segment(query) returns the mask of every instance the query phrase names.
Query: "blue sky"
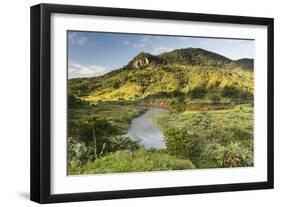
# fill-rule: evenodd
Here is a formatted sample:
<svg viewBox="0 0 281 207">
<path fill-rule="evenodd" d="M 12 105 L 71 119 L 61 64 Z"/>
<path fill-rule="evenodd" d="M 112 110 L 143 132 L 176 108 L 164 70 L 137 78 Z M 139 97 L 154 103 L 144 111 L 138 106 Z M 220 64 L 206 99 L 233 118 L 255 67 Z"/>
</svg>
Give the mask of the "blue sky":
<svg viewBox="0 0 281 207">
<path fill-rule="evenodd" d="M 84 77 L 99 76 L 126 65 L 132 58 L 142 51 L 157 55 L 163 52 L 171 51 L 175 49 L 192 47 L 196 48 L 200 48 L 221 54 L 222 55 L 234 60 L 242 58 L 254 58 L 254 40 L 226 39 L 208 38 L 186 37 L 170 36 L 142 35 L 130 34 L 112 33 L 90 32 L 79 32 L 69 31 L 68 34 L 68 78 Z"/>
</svg>

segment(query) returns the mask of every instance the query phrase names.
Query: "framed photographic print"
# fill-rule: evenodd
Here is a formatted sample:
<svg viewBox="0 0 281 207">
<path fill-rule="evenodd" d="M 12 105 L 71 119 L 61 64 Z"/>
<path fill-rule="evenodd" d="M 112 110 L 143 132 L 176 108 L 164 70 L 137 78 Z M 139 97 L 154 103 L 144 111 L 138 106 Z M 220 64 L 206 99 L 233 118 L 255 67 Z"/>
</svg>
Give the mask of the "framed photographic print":
<svg viewBox="0 0 281 207">
<path fill-rule="evenodd" d="M 273 19 L 269 18 L 216 15 L 142 10 L 46 4 L 42 4 L 31 7 L 31 200 L 41 203 L 63 202 L 137 197 L 202 193 L 273 188 Z"/>
</svg>

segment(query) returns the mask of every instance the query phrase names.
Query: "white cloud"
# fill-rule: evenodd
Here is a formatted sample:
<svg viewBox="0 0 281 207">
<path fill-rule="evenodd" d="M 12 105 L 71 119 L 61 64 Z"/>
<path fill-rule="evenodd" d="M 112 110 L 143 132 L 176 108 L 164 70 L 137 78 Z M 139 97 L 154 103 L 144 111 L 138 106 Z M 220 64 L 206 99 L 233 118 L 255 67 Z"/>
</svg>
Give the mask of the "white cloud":
<svg viewBox="0 0 281 207">
<path fill-rule="evenodd" d="M 112 70 L 110 69 L 102 66 L 92 65 L 83 65 L 75 63 L 74 63 L 70 61 L 68 65 L 68 76 L 69 80 L 71 78 L 86 77 L 90 77 L 103 75 Z"/>
<path fill-rule="evenodd" d="M 139 49 L 144 50 L 142 49 L 147 48 L 153 44 L 152 40 L 151 42 L 151 37 L 149 36 L 145 36 L 140 39 L 133 42 L 131 41 L 126 40 L 122 41 L 123 44 L 127 46 L 131 46 L 135 48 L 135 49 Z"/>
<path fill-rule="evenodd" d="M 72 33 L 68 34 L 68 38 L 69 44 L 75 44 L 75 38 L 77 35 L 77 33 L 75 32 L 70 32 Z"/>
<path fill-rule="evenodd" d="M 147 45 L 143 43 L 139 42 L 135 42 L 137 43 L 133 43 L 132 46 L 137 49 L 145 48 Z"/>
<path fill-rule="evenodd" d="M 78 38 L 77 43 L 79 46 L 83 45 L 87 42 L 88 38 L 84 36 L 82 36 Z"/>
<path fill-rule="evenodd" d="M 125 40 L 123 42 L 124 45 L 129 46 L 131 43 L 129 41 Z"/>
<path fill-rule="evenodd" d="M 168 52 L 173 50 L 176 48 L 168 47 L 155 47 L 155 40 L 160 39 L 163 37 L 155 36 L 145 36 L 135 41 L 123 40 L 122 43 L 123 45 L 130 46 L 136 49 L 143 51 L 150 52 L 151 54 L 158 55 L 164 52 Z"/>
<path fill-rule="evenodd" d="M 73 39 L 77 34 L 77 32 L 70 32 L 68 36 L 69 39 Z"/>
<path fill-rule="evenodd" d="M 144 36 L 143 38 L 138 41 L 145 43 L 150 43 L 150 42 L 152 38 L 151 36 Z"/>
<path fill-rule="evenodd" d="M 80 33 L 75 32 L 71 32 L 68 36 L 69 44 L 72 45 L 76 45 L 81 46 L 85 44 L 86 42 L 87 44 L 88 39 L 87 37 L 79 34 Z"/>
</svg>

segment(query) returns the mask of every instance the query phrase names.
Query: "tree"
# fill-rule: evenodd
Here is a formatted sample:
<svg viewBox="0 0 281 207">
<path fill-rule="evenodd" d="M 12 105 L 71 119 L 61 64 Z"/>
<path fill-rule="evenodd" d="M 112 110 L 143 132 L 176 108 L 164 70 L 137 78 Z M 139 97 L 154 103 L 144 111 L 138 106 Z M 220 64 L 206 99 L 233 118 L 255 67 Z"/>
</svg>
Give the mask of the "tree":
<svg viewBox="0 0 281 207">
<path fill-rule="evenodd" d="M 72 131 L 71 130 L 71 135 L 77 138 L 79 142 L 83 142 L 87 148 L 93 155 L 94 159 L 96 159 L 99 155 L 104 153 L 107 152 L 107 149 L 110 143 L 110 139 L 109 139 L 112 134 L 117 133 L 117 129 L 110 124 L 107 120 L 103 119 L 99 119 L 96 117 L 92 117 L 87 120 L 87 122 L 79 122 L 75 124 L 75 128 L 78 130 Z"/>
<path fill-rule="evenodd" d="M 114 80 L 112 83 L 112 87 L 116 89 L 120 87 L 120 83 L 121 84 L 119 80 Z"/>
<path fill-rule="evenodd" d="M 101 154 L 105 152 L 105 146 L 110 144 L 110 142 L 109 138 L 111 135 L 112 134 L 117 133 L 117 131 L 107 120 L 103 119 L 99 119 L 95 117 L 91 117 L 88 121 L 88 129 L 87 134 L 88 132 L 88 138 L 91 143 L 91 140 L 94 146 L 94 155 L 96 159 L 100 154 Z M 89 130 L 90 127 L 90 131 Z M 90 136 L 89 135 L 90 132 Z"/>
<path fill-rule="evenodd" d="M 96 117 L 92 117 L 89 119 L 89 123 L 91 124 L 92 129 L 92 133 L 94 145 L 94 155 L 95 159 L 96 159 L 98 155 L 97 154 L 97 142 L 96 138 L 95 125 L 96 121 L 97 121 Z"/>
<path fill-rule="evenodd" d="M 210 97 L 213 102 L 216 103 L 220 102 L 220 97 L 217 95 L 213 95 Z"/>
<path fill-rule="evenodd" d="M 81 103 L 82 102 L 73 95 L 72 94 L 68 94 L 68 100 L 67 98 L 68 104 L 68 105 L 70 108 L 74 108 L 75 107 Z"/>
<path fill-rule="evenodd" d="M 203 87 L 197 87 L 190 91 L 190 95 L 192 99 L 197 99 L 204 98 L 204 97 L 207 92 L 205 88 Z"/>
<path fill-rule="evenodd" d="M 116 137 L 111 137 L 110 142 L 109 146 L 108 144 L 109 150 L 111 152 L 115 152 L 119 150 L 130 150 L 132 153 L 132 157 L 134 157 L 134 152 L 141 147 L 141 146 L 138 139 L 137 138 L 131 139 L 129 137 L 121 136 L 114 136 Z"/>
<path fill-rule="evenodd" d="M 195 164 L 198 160 L 198 158 L 202 151 L 203 147 L 203 139 L 200 138 L 197 133 L 184 129 L 173 128 L 169 128 L 165 130 L 164 135 L 164 140 L 167 148 L 167 152 L 171 155 L 174 155 L 183 158 L 188 158 L 192 160 Z"/>
<path fill-rule="evenodd" d="M 231 86 L 225 86 L 222 92 L 222 96 L 230 98 L 238 98 L 239 96 L 239 89 L 235 88 L 237 87 Z"/>
</svg>

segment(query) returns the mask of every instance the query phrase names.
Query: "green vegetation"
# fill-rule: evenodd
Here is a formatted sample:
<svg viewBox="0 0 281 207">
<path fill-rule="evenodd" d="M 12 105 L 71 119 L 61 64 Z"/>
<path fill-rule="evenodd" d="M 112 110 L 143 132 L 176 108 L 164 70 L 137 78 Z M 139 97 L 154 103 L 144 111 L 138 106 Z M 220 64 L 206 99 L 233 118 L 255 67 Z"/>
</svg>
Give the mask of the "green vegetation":
<svg viewBox="0 0 281 207">
<path fill-rule="evenodd" d="M 135 155 L 132 155 L 132 152 L 128 150 L 123 150 L 115 152 L 115 153 L 104 156 L 94 162 L 89 162 L 81 167 L 72 166 L 69 170 L 69 174 L 83 174 L 106 173 L 134 172 L 156 171 L 165 170 L 172 170 L 193 169 L 194 165 L 188 160 L 184 159 L 180 159 L 174 156 L 171 156 L 159 150 L 151 149 L 142 149 L 135 151 Z"/>
<path fill-rule="evenodd" d="M 69 93 L 84 101 L 128 101 L 153 98 L 162 98 L 179 96 L 183 96 L 187 98 L 198 99 L 202 99 L 215 95 L 235 100 L 236 99 L 251 100 L 253 96 L 253 72 L 228 65 L 221 69 L 211 66 L 191 66 L 170 64 L 168 65 L 150 65 L 141 69 L 127 68 L 109 73 L 103 76 L 85 79 L 73 79 L 69 80 Z"/>
<path fill-rule="evenodd" d="M 220 55 L 200 49 L 190 48 L 176 50 L 156 56 L 145 53 L 141 53 L 129 62 L 127 66 L 98 77 L 70 79 L 68 85 L 68 174 L 72 175 L 97 173 L 136 172 L 201 168 L 242 167 L 253 166 L 253 94 L 254 90 L 253 75 L 253 59 L 244 59 L 233 61 Z M 142 145 L 138 139 L 132 140 L 126 136 L 132 120 L 145 112 L 150 107 L 158 107 L 167 109 L 168 111 L 151 117 L 164 134 L 165 149 L 149 149 Z"/>
<path fill-rule="evenodd" d="M 226 167 L 249 166 L 253 166 L 253 107 L 249 104 L 245 104 L 241 105 L 236 105 L 233 109 L 221 110 L 217 110 L 205 112 L 197 111 L 185 111 L 182 113 L 176 113 L 170 112 L 164 113 L 155 118 L 158 124 L 165 132 L 165 141 L 167 148 L 167 152 L 170 154 L 188 158 L 199 168 Z"/>
</svg>

